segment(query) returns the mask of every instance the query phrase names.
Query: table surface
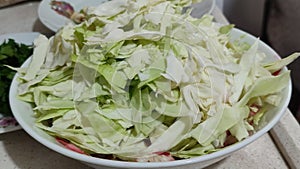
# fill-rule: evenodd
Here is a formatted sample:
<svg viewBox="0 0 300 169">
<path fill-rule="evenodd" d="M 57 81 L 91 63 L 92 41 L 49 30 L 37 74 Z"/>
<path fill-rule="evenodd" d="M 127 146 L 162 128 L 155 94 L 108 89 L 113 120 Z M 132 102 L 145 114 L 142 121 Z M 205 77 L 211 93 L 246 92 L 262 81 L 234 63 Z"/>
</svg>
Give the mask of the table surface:
<svg viewBox="0 0 300 169">
<path fill-rule="evenodd" d="M 226 168 L 237 168 L 241 169 L 246 168 L 262 168 L 266 169 L 271 168 L 278 168 L 282 169 L 289 168 L 296 168 L 300 166 L 299 158 L 300 156 L 300 129 L 299 125 L 290 112 L 287 110 L 284 116 L 274 128 L 268 133 L 264 135 L 254 142 L 221 161 L 213 165 L 208 167 L 209 169 Z M 22 130 L 1 134 L 0 137 L 0 168 L 11 169 L 42 169 L 64 169 L 68 168 L 77 169 L 89 169 L 89 167 L 77 161 L 59 154 L 47 148 L 39 143 Z M 0 30 L 0 35 L 8 33 L 27 32 L 39 32 L 49 37 L 54 34 L 54 33 L 42 24 L 38 18 L 37 10 L 40 2 L 38 1 L 30 1 L 0 9 L 0 19 L 1 23 Z M 215 16 L 217 21 L 227 23 L 226 19 L 217 8 L 213 13 Z"/>
</svg>

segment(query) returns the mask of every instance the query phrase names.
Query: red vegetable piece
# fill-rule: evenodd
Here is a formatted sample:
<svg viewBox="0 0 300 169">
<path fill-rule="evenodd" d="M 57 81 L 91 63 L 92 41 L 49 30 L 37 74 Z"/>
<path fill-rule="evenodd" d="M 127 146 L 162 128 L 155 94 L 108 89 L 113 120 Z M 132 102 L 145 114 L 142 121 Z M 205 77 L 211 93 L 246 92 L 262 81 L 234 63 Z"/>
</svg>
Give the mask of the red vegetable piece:
<svg viewBox="0 0 300 169">
<path fill-rule="evenodd" d="M 66 148 L 75 152 L 82 154 L 86 154 L 85 152 L 73 144 L 66 140 L 62 139 L 58 137 L 56 137 L 56 140 Z"/>
<path fill-rule="evenodd" d="M 280 74 L 281 70 L 278 70 L 274 72 L 271 74 L 274 76 L 276 76 Z"/>
</svg>

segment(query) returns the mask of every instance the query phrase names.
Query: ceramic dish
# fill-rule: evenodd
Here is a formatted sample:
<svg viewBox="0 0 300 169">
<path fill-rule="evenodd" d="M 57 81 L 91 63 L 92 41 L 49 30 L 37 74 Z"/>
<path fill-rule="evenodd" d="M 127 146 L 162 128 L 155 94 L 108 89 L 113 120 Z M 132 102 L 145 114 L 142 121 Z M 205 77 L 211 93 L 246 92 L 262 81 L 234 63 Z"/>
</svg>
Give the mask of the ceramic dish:
<svg viewBox="0 0 300 169">
<path fill-rule="evenodd" d="M 214 163 L 230 155 L 234 152 L 246 146 L 268 132 L 279 120 L 283 115 L 289 102 L 291 94 L 291 81 L 289 81 L 289 85 L 281 92 L 282 96 L 282 100 L 279 106 L 273 109 L 270 109 L 263 118 L 264 123 L 259 124 L 257 132 L 244 140 L 224 148 L 221 150 L 210 154 L 188 159 L 165 162 L 134 162 L 116 161 L 92 157 L 74 152 L 65 148 L 55 141 L 55 139 L 40 129 L 35 126 L 35 119 L 33 116 L 32 108 L 29 104 L 17 99 L 17 87 L 18 85 L 17 76 L 15 76 L 10 88 L 10 102 L 13 113 L 17 120 L 27 133 L 42 144 L 55 151 L 66 156 L 77 160 L 95 168 L 132 168 L 171 168 L 197 168 L 197 169 L 205 167 Z M 255 37 L 247 33 L 237 29 L 233 29 L 230 36 L 234 39 L 240 38 L 242 35 L 244 41 L 252 44 L 256 41 Z M 267 56 L 267 60 L 274 60 L 278 59 L 278 54 L 271 48 L 261 41 L 259 41 L 259 50 L 264 52 Z M 27 60 L 23 66 L 25 66 L 31 61 Z M 287 71 L 286 67 L 283 71 Z"/>
</svg>

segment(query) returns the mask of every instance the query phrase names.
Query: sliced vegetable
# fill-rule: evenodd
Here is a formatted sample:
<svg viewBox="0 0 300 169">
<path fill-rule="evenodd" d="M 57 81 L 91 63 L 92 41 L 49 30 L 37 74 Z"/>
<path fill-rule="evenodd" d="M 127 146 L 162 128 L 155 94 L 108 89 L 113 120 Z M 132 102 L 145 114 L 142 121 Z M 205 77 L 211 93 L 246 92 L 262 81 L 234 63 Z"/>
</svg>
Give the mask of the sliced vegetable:
<svg viewBox="0 0 300 169">
<path fill-rule="evenodd" d="M 33 104 L 38 126 L 51 135 L 68 141 L 59 141 L 73 150 L 80 152 L 74 145 L 90 155 L 132 161 L 165 161 L 183 158 L 189 158 L 214 152 L 237 141 L 243 140 L 255 132 L 255 128 L 266 113 L 271 113 L 265 110 L 278 106 L 282 90 L 287 87 L 289 80 L 289 71 L 282 71 L 278 76 L 272 76 L 273 72 L 282 68 L 298 57 L 297 53 L 287 58 L 271 63 L 261 62 L 265 56 L 259 49 L 259 40 L 252 44 L 246 44 L 239 39 L 234 41 L 230 36 L 232 25 L 221 27 L 214 23 L 212 16 L 206 15 L 199 19 L 191 17 L 188 12 L 182 13 L 183 9 L 195 1 L 187 0 L 138 0 L 113 0 L 96 7 L 87 8 L 86 21 L 76 25 L 69 25 L 63 28 L 53 38 L 38 37 L 31 65 L 21 70 L 19 90 L 20 98 Z"/>
</svg>

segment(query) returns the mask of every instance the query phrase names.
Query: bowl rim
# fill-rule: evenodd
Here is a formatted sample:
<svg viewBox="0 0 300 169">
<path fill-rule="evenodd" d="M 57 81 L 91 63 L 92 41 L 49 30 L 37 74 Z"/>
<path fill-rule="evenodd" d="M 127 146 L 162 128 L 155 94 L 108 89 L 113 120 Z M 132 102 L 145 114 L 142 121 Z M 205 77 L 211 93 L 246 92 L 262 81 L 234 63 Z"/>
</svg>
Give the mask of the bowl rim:
<svg viewBox="0 0 300 169">
<path fill-rule="evenodd" d="M 25 120 L 20 117 L 16 112 L 15 103 L 14 103 L 17 99 L 16 95 L 17 77 L 17 73 L 14 78 L 10 87 L 9 98 L 10 105 L 14 116 L 19 123 L 26 132 L 32 137 L 40 143 L 54 151 L 55 151 L 63 155 L 80 161 L 86 163 L 110 167 L 127 168 L 152 168 L 171 167 L 187 165 L 203 162 L 227 156 L 236 151 L 248 145 L 269 131 L 280 119 L 285 113 L 291 96 L 292 89 L 291 78 L 286 90 L 288 91 L 286 99 L 284 102 L 283 106 L 278 109 L 278 113 L 264 126 L 252 135 L 245 139 L 230 146 L 225 147 L 218 151 L 208 154 L 196 157 L 191 158 L 165 162 L 135 162 L 119 161 L 99 158 L 85 155 L 74 152 L 63 147 L 55 143 L 50 141 L 38 134 L 35 130 L 36 127 L 28 125 Z M 257 39 L 256 37 L 248 33 L 237 28 L 233 28 L 233 31 L 240 35 L 246 35 L 251 41 Z M 273 53 L 279 58 L 280 58 L 278 54 L 269 46 L 265 43 L 259 39 L 259 45 L 264 48 Z M 285 66 L 284 68 L 285 72 L 287 69 Z M 25 63 L 29 61 L 28 59 Z M 43 131 L 41 129 L 37 129 Z"/>
</svg>

